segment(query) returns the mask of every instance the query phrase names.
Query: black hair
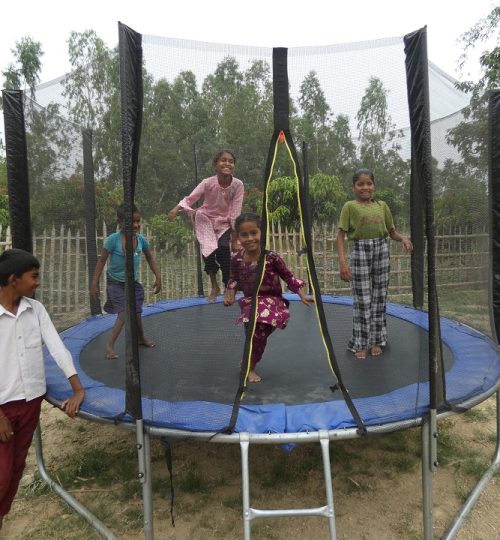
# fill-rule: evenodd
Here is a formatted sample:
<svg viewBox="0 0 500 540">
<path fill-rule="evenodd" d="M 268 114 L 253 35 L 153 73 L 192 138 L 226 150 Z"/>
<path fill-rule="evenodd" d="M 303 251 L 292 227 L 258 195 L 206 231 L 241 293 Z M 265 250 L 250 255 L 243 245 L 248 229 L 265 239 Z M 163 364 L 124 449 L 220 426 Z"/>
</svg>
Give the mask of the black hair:
<svg viewBox="0 0 500 540">
<path fill-rule="evenodd" d="M 15 275 L 16 277 L 20 277 L 26 272 L 31 270 L 40 268 L 40 264 L 37 258 L 30 253 L 21 249 L 13 248 L 4 251 L 0 256 L 0 286 L 4 286 L 8 285 L 8 280 L 11 275 Z"/>
<path fill-rule="evenodd" d="M 234 161 L 234 163 L 236 163 L 236 159 L 235 155 L 233 151 L 229 149 L 220 149 L 215 155 L 212 161 L 212 164 L 214 168 L 221 157 L 222 157 L 223 154 L 227 153 L 231 155 Z"/>
<path fill-rule="evenodd" d="M 375 184 L 375 180 L 373 172 L 369 169 L 365 168 L 362 168 L 358 170 L 353 174 L 352 183 L 355 184 L 360 177 L 364 175 L 368 176 Z"/>
<path fill-rule="evenodd" d="M 116 209 L 116 214 L 118 221 L 124 221 L 125 217 L 125 210 L 126 206 L 124 202 Z M 137 209 L 136 205 L 132 205 L 132 212 L 134 213 L 139 212 L 138 207 Z"/>
<path fill-rule="evenodd" d="M 242 224 L 246 222 L 252 222 L 256 224 L 259 229 L 260 229 L 260 216 L 254 213 L 250 212 L 242 213 L 242 214 L 236 218 L 234 228 L 237 234 L 238 232 L 239 234 L 239 230 Z"/>
</svg>

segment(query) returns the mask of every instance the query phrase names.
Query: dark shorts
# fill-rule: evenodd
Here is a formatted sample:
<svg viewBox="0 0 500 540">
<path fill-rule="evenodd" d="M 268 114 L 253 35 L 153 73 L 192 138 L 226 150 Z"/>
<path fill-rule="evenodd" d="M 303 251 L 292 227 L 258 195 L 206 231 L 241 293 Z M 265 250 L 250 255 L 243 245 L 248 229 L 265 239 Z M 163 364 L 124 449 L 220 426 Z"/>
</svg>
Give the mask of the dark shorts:
<svg viewBox="0 0 500 540">
<path fill-rule="evenodd" d="M 105 312 L 112 314 L 117 314 L 125 311 L 125 284 L 120 282 L 115 281 L 108 278 L 106 290 L 107 294 L 107 299 L 103 308 Z M 136 313 L 142 313 L 142 308 L 144 301 L 144 288 L 139 282 L 135 282 L 135 291 Z"/>
</svg>

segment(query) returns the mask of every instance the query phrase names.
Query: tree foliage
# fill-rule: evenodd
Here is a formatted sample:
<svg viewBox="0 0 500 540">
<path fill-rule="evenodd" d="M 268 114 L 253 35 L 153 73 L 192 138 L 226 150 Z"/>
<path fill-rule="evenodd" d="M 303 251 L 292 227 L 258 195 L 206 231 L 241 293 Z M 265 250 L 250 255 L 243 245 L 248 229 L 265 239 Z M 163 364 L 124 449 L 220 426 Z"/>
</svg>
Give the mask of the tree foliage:
<svg viewBox="0 0 500 540">
<path fill-rule="evenodd" d="M 493 45 L 491 49 L 483 51 L 479 59 L 481 75 L 478 81 L 463 81 L 455 85 L 461 90 L 470 92 L 471 96 L 470 105 L 463 110 L 464 120 L 448 132 L 448 141 L 457 148 L 466 168 L 468 174 L 475 176 L 479 173 L 484 177 L 486 177 L 488 138 L 487 110 L 488 90 L 500 87 L 500 7 L 495 7 L 486 17 L 481 19 L 460 37 L 460 41 L 464 49 L 459 61 L 460 66 L 464 66 L 471 51 L 489 39 Z"/>
<path fill-rule="evenodd" d="M 40 73 L 42 66 L 41 58 L 44 54 L 42 50 L 41 43 L 33 40 L 30 36 L 26 36 L 16 43 L 14 48 L 11 51 L 14 57 L 14 62 L 10 64 L 2 74 L 4 77 L 4 87 L 7 89 L 29 89 L 31 96 L 34 97 L 35 93 L 35 89 L 40 80 Z"/>
<path fill-rule="evenodd" d="M 309 180 L 310 205 L 309 210 L 315 222 L 332 224 L 338 220 L 341 209 L 346 200 L 346 196 L 340 181 L 337 177 L 323 174 L 315 174 Z M 271 181 L 268 188 L 268 203 L 269 217 L 271 221 L 279 222 L 283 225 L 295 229 L 300 227 L 300 214 L 297 193 L 297 182 L 295 177 L 279 177 Z"/>
<path fill-rule="evenodd" d="M 153 224 L 163 239 L 184 238 L 183 231 L 167 224 L 161 216 L 196 186 L 200 179 L 213 174 L 211 160 L 218 148 L 229 147 L 236 152 L 236 175 L 246 184 L 245 209 L 261 211 L 266 156 L 273 127 L 273 84 L 270 64 L 263 60 L 252 60 L 242 68 L 235 57 L 227 56 L 200 81 L 188 67 L 168 79 L 159 77 L 143 68 L 144 109 L 136 193 L 136 199 L 144 218 Z M 64 79 L 62 99 L 43 108 L 28 107 L 29 132 L 30 176 L 39 221 L 44 224 L 54 219 L 58 208 L 70 205 L 73 211 L 62 210 L 56 215 L 73 223 L 82 218 L 82 177 L 81 150 L 80 126 L 92 128 L 98 219 L 114 224 L 115 210 L 122 198 L 121 130 L 118 52 L 108 48 L 93 30 L 70 33 L 67 52 L 73 69 Z M 366 167 L 374 170 L 378 196 L 387 201 L 398 221 L 408 215 L 410 162 L 401 144 L 403 134 L 396 129 L 388 110 L 389 89 L 375 75 L 369 78 L 355 118 L 336 113 L 328 102 L 317 73 L 311 70 L 301 81 L 296 99 L 290 99 L 290 122 L 300 160 L 305 142 L 310 180 L 310 209 L 316 221 L 334 223 L 344 201 L 351 196 L 352 174 L 357 168 Z M 473 212 L 462 212 L 469 201 L 483 201 L 485 194 L 486 117 L 484 90 L 500 84 L 499 51 L 497 47 L 481 55 L 483 76 L 477 84 L 463 83 L 461 88 L 472 92 L 470 107 L 463 111 L 464 121 L 448 132 L 448 140 L 457 150 L 461 162 L 435 163 L 437 217 L 440 223 L 450 223 L 446 208 L 455 208 L 459 220 L 479 222 L 480 217 Z M 299 219 L 293 165 L 287 152 L 280 150 L 275 157 L 270 193 L 271 217 L 294 228 Z M 11 84 L 36 84 L 42 47 L 31 39 L 16 44 L 15 58 L 24 68 L 10 71 Z M 462 37 L 465 53 L 498 28 L 500 8 L 496 8 Z M 451 196 L 453 175 L 460 175 L 460 191 Z M 63 110 L 70 122 L 61 116 Z"/>
</svg>

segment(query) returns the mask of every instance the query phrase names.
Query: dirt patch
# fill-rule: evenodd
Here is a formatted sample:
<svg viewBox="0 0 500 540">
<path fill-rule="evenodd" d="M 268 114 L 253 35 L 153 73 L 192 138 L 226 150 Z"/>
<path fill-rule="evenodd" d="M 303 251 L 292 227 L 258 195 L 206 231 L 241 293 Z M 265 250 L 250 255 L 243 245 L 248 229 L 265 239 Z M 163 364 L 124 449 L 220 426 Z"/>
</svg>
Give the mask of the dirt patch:
<svg viewBox="0 0 500 540">
<path fill-rule="evenodd" d="M 404 432 L 367 440 L 340 441 L 331 445 L 337 539 L 388 540 L 422 538 L 422 515 L 419 429 Z M 143 536 L 140 484 L 135 478 L 135 435 L 115 427 L 70 420 L 45 402 L 42 422 L 45 462 L 50 473 L 61 481 L 72 494 L 103 520 L 119 539 L 131 540 Z M 240 452 L 238 445 L 224 445 L 187 441 L 173 442 L 175 501 L 175 528 L 171 525 L 169 507 L 169 479 L 165 464 L 162 444 L 154 439 L 152 446 L 155 538 L 179 540 L 189 539 L 230 540 L 242 537 Z M 433 479 L 435 536 L 441 537 L 478 476 L 491 459 L 495 445 L 495 399 L 491 398 L 466 415 L 455 416 L 440 423 L 442 465 Z M 291 453 L 278 447 L 252 446 L 250 450 L 251 505 L 256 508 L 318 507 L 325 504 L 320 447 L 316 444 L 299 446 Z M 0 538 L 12 540 L 62 539 L 91 539 L 100 536 L 55 495 L 43 488 L 37 478 L 34 453 L 32 448 L 20 492 L 0 534 Z M 461 540 L 489 540 L 500 537 L 500 483 L 498 475 L 490 484 L 457 537 Z M 328 537 L 328 525 L 325 519 L 315 517 L 257 520 L 252 523 L 252 538 L 274 540 L 324 538 Z M 75 478 L 66 477 L 69 470 Z"/>
</svg>

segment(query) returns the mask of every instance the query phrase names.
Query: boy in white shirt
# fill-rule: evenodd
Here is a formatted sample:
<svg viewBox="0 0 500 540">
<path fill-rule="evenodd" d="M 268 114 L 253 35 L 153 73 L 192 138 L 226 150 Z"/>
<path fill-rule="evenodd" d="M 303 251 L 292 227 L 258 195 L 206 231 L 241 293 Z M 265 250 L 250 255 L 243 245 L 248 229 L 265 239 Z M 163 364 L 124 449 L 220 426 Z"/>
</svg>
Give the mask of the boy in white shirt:
<svg viewBox="0 0 500 540">
<path fill-rule="evenodd" d="M 43 305 L 32 297 L 39 284 L 39 262 L 31 253 L 18 249 L 9 249 L 0 255 L 0 456 L 0 528 L 2 527 L 3 517 L 8 514 L 24 470 L 26 458 L 40 414 L 41 402 L 46 391 L 46 385 L 42 347 L 43 342 L 68 379 L 74 393 L 62 403 L 62 408 L 70 418 L 76 415 L 84 398 L 84 391 L 75 369 L 71 355 L 64 345 Z"/>
</svg>

